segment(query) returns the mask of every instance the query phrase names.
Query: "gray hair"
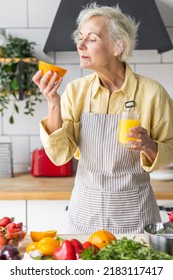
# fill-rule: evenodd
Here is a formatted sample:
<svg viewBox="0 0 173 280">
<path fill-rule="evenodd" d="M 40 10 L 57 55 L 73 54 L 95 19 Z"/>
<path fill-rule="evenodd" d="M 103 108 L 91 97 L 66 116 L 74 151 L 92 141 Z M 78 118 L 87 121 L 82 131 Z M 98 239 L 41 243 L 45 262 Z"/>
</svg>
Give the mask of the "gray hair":
<svg viewBox="0 0 173 280">
<path fill-rule="evenodd" d="M 104 6 L 100 6 L 95 3 L 91 3 L 93 4 L 88 5 L 80 12 L 78 17 L 76 21 L 77 28 L 72 35 L 74 42 L 77 43 L 80 30 L 83 23 L 89 19 L 94 16 L 102 16 L 105 20 L 108 25 L 108 29 L 110 34 L 110 37 L 117 50 L 118 48 L 120 53 L 119 58 L 122 62 L 127 62 L 132 55 L 136 45 L 137 39 L 136 40 L 137 35 L 138 25 L 132 17 L 123 13 L 117 4 L 115 7 Z"/>
</svg>

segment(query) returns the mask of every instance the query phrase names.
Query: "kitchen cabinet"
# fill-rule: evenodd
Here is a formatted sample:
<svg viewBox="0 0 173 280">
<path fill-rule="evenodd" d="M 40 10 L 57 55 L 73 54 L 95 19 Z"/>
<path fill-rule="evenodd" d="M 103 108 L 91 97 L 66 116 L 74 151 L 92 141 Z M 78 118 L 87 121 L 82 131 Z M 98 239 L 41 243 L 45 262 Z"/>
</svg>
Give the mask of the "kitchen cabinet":
<svg viewBox="0 0 173 280">
<path fill-rule="evenodd" d="M 26 208 L 26 201 L 24 200 L 13 200 L 15 201 L 7 200 L 0 200 L 0 218 L 4 217 L 5 216 L 11 217 L 15 217 L 15 221 L 18 222 L 23 222 L 24 225 L 27 225 Z"/>
<path fill-rule="evenodd" d="M 28 202 L 27 200 L 27 226 L 29 231 L 33 230 L 36 231 L 41 231 L 48 230 L 57 229 L 58 234 L 63 234 L 68 233 L 68 212 L 67 210 L 69 202 L 68 200 L 60 200 L 62 201 L 54 200 L 41 200 L 43 201 L 37 200 L 32 200 L 34 201 L 29 200 Z"/>
<path fill-rule="evenodd" d="M 21 222 L 28 227 L 28 232 L 32 230 L 35 231 L 49 230 L 53 229 L 57 229 L 58 233 L 63 234 L 68 234 L 68 218 L 67 220 L 68 213 L 67 209 L 68 209 L 69 200 L 35 200 L 31 201 L 19 200 L 0 200 L 0 218 L 6 216 L 11 217 L 15 217 L 16 222 Z"/>
</svg>

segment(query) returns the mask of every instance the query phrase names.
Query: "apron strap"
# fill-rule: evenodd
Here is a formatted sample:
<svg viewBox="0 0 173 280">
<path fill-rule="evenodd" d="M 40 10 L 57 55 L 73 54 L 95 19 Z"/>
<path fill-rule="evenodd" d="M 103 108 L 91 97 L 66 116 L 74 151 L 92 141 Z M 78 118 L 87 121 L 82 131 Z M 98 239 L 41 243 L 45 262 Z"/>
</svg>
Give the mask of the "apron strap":
<svg viewBox="0 0 173 280">
<path fill-rule="evenodd" d="M 90 107 L 91 101 L 92 91 L 93 79 L 89 81 L 89 83 L 87 93 L 84 104 L 84 108 L 83 112 L 85 112 L 89 113 L 90 111 Z"/>
</svg>

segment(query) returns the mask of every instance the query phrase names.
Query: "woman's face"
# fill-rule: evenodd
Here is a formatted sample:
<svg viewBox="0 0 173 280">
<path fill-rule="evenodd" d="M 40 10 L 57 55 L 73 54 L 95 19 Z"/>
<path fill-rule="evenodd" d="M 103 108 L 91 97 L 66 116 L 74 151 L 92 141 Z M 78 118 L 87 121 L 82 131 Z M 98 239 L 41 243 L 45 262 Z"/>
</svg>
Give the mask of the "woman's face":
<svg viewBox="0 0 173 280">
<path fill-rule="evenodd" d="M 104 19 L 102 16 L 93 16 L 88 20 L 84 22 L 82 26 L 78 36 L 79 36 L 77 44 L 77 48 L 80 58 L 80 67 L 93 70 L 96 71 L 100 71 L 106 67 L 110 67 L 110 63 L 112 63 L 115 58 L 114 51 L 114 47 L 112 42 L 110 38 L 108 28 Z"/>
</svg>

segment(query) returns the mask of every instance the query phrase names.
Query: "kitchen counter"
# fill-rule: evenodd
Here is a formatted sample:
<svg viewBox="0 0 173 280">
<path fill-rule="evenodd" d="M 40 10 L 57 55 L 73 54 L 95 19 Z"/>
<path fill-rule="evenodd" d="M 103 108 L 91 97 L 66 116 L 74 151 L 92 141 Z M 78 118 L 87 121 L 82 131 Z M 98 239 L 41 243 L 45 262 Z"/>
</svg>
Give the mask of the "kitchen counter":
<svg viewBox="0 0 173 280">
<path fill-rule="evenodd" d="M 0 178 L 0 200 L 69 200 L 70 198 L 74 183 L 74 177 L 34 177 L 28 173 L 26 174 L 16 174 L 11 178 Z M 156 199 L 171 200 L 173 199 L 173 181 L 160 181 L 152 180 L 151 183 Z"/>
<path fill-rule="evenodd" d="M 76 239 L 83 243 L 84 242 L 88 240 L 90 235 L 72 234 L 61 234 L 63 235 L 59 235 L 58 234 L 59 238 L 66 240 Z M 135 241 L 145 243 L 147 244 L 147 242 L 144 234 L 117 234 L 115 235 L 117 239 L 122 239 L 120 238 L 127 237 L 129 239 L 135 239 Z M 32 242 L 33 242 L 29 234 L 25 237 L 25 238 L 21 247 L 20 246 L 20 251 L 23 253 L 25 253 L 26 246 Z M 29 258 L 27 257 L 28 253 L 24 258 L 25 259 Z"/>
<path fill-rule="evenodd" d="M 74 177 L 35 177 L 28 173 L 24 174 L 16 174 L 11 178 L 0 178 L 0 200 L 69 200 L 73 186 L 74 182 Z"/>
</svg>

